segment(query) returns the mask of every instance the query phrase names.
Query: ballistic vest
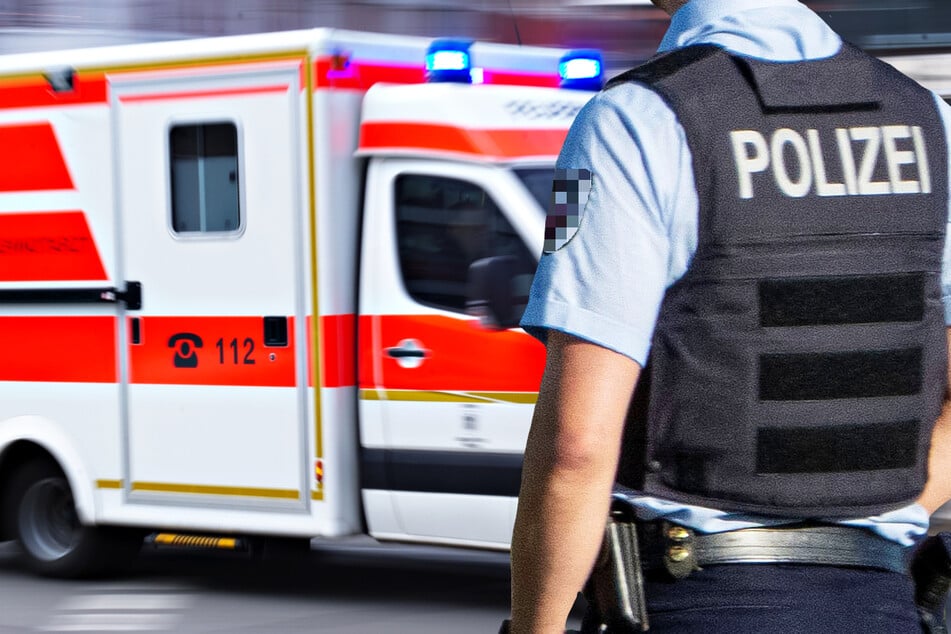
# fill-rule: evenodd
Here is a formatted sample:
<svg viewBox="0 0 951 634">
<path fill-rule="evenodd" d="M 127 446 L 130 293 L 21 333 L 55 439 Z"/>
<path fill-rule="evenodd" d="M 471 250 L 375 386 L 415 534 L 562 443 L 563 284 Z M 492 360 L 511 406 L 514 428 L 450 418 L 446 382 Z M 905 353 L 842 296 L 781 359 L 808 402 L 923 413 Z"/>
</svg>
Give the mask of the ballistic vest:
<svg viewBox="0 0 951 634">
<path fill-rule="evenodd" d="M 618 482 L 666 499 L 721 509 L 800 518 L 870 516 L 911 503 L 924 487 L 932 426 L 939 415 L 947 379 L 946 334 L 940 277 L 949 203 L 947 141 L 933 95 L 891 67 L 847 44 L 836 56 L 818 61 L 775 63 L 734 56 L 715 46 L 695 46 L 666 54 L 617 78 L 612 84 L 634 81 L 645 85 L 664 98 L 682 124 L 692 157 L 699 203 L 698 246 L 685 275 L 666 290 L 653 336 L 651 354 L 630 411 Z"/>
</svg>

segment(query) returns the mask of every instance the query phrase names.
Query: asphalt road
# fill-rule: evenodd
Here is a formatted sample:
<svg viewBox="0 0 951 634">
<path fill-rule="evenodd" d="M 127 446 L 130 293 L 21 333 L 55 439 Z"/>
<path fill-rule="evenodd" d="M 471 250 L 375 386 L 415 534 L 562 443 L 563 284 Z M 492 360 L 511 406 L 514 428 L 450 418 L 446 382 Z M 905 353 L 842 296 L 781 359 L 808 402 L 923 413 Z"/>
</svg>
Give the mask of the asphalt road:
<svg viewBox="0 0 951 634">
<path fill-rule="evenodd" d="M 290 562 L 262 562 L 229 553 L 145 549 L 129 571 L 108 579 L 64 580 L 38 578 L 20 567 L 13 543 L 0 543 L 0 634 L 34 634 L 48 632 L 154 632 L 242 634 L 323 633 L 376 634 L 495 633 L 509 606 L 508 554 L 432 547 L 379 544 L 367 537 L 337 541 L 315 541 L 309 554 Z M 582 605 L 577 604 L 568 627 L 578 627 Z"/>
<path fill-rule="evenodd" d="M 51 632 L 156 632 L 253 634 L 316 632 L 364 634 L 387 633 L 495 633 L 509 606 L 508 554 L 398 545 L 381 545 L 365 537 L 337 542 L 314 542 L 310 555 L 293 562 L 263 563 L 235 554 L 157 550 L 147 547 L 129 571 L 111 579 L 69 581 L 38 578 L 18 566 L 14 544 L 0 544 L 0 634 Z"/>
</svg>

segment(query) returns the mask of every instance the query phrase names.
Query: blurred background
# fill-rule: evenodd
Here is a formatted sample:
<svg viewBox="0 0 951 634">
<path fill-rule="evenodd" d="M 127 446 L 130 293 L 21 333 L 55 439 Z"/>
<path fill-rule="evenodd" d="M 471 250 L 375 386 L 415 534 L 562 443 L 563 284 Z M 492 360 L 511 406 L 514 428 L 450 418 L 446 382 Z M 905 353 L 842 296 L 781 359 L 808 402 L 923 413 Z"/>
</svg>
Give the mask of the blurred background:
<svg viewBox="0 0 951 634">
<path fill-rule="evenodd" d="M 173 631 L 185 634 L 226 631 L 232 634 L 271 632 L 493 632 L 508 609 L 508 562 L 506 553 L 460 552 L 381 544 L 361 536 L 348 540 L 318 543 L 293 566 L 274 567 L 220 556 L 169 558 L 148 550 L 125 579 L 83 583 L 34 578 L 17 562 L 14 544 L 0 544 L 0 632 L 71 631 Z M 642 0 L 0 0 L 0 54 L 91 46 L 324 27 L 432 37 L 451 36 L 530 45 L 602 49 L 610 75 L 644 60 L 654 52 L 668 24 L 667 16 Z M 951 47 L 951 0 L 804 0 L 847 39 L 872 52 L 920 52 Z"/>
<path fill-rule="evenodd" d="M 218 35 L 240 34 L 324 26 L 379 32 L 434 36 L 456 36 L 510 43 L 572 47 L 596 47 L 605 51 L 608 70 L 620 70 L 651 55 L 663 35 L 667 17 L 644 0 L 202 0 L 0 0 L 0 53 L 69 48 L 94 45 Z M 804 3 L 816 10 L 846 38 L 869 50 L 922 49 L 951 46 L 951 2 L 944 0 L 808 0 Z"/>
</svg>

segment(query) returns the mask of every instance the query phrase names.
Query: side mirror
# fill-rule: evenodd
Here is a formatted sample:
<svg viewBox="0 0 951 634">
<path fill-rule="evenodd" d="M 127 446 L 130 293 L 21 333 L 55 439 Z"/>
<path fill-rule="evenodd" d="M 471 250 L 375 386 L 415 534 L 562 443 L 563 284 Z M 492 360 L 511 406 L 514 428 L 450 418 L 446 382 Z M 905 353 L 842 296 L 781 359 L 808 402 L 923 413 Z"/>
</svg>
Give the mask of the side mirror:
<svg viewBox="0 0 951 634">
<path fill-rule="evenodd" d="M 489 257 L 477 260 L 470 265 L 468 273 L 466 307 L 468 314 L 478 317 L 482 326 L 489 329 L 498 330 L 512 328 L 517 326 L 527 303 L 533 272 L 525 271 L 518 258 L 510 255 L 502 255 Z"/>
</svg>

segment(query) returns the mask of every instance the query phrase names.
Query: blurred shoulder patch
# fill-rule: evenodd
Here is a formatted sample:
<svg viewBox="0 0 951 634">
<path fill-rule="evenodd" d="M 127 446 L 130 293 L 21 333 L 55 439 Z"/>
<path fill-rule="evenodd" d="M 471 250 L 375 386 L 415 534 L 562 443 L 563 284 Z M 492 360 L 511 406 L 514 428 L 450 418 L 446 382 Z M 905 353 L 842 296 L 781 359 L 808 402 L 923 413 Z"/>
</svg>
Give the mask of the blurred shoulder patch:
<svg viewBox="0 0 951 634">
<path fill-rule="evenodd" d="M 593 175 L 590 169 L 556 169 L 553 182 L 552 195 L 546 221 L 544 247 L 544 252 L 551 253 L 564 247 L 578 231 L 582 215 L 593 186 Z"/>
</svg>

